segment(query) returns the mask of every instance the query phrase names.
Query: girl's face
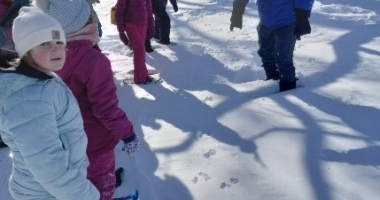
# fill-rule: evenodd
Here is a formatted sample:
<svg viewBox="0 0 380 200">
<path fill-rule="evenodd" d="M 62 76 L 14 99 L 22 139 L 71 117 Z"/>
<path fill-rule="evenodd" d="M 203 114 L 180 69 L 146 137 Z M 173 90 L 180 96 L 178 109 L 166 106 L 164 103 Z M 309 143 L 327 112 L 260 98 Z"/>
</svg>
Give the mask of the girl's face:
<svg viewBox="0 0 380 200">
<path fill-rule="evenodd" d="M 60 70 L 63 66 L 65 62 L 66 55 L 66 51 L 64 43 L 59 41 L 50 41 L 41 44 L 35 47 L 30 50 L 30 54 L 33 60 L 37 66 L 38 70 L 42 71 L 46 73 L 51 73 L 49 72 Z"/>
</svg>

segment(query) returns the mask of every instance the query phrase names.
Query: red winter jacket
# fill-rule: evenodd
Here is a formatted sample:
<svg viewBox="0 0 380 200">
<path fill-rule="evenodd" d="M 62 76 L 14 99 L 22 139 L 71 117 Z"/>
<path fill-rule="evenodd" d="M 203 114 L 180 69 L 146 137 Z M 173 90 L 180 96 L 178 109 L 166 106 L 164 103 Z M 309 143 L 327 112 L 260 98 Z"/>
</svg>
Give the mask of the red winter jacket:
<svg viewBox="0 0 380 200">
<path fill-rule="evenodd" d="M 129 137 L 132 133 L 132 123 L 127 117 L 124 111 L 117 106 L 119 102 L 116 93 L 116 89 L 110 62 L 108 58 L 98 50 L 94 48 L 90 41 L 83 40 L 68 42 L 67 49 L 66 62 L 61 70 L 57 73 L 63 80 L 71 90 L 78 101 L 81 112 L 83 118 L 85 131 L 88 137 L 88 141 L 87 153 L 93 155 L 100 154 L 106 152 L 113 151 L 120 139 Z"/>
<path fill-rule="evenodd" d="M 117 0 L 116 9 L 116 23 L 118 31 L 119 32 L 123 32 L 125 31 L 126 23 L 131 23 L 137 25 L 147 25 L 149 30 L 149 28 L 154 29 L 154 20 L 152 10 L 152 4 L 151 0 Z"/>
</svg>

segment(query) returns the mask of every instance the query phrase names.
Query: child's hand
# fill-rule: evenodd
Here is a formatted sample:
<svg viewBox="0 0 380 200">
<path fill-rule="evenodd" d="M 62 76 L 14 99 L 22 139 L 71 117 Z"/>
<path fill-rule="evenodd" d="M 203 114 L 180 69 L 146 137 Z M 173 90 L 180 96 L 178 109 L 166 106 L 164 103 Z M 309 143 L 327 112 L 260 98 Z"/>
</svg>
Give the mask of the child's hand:
<svg viewBox="0 0 380 200">
<path fill-rule="evenodd" d="M 119 36 L 120 40 L 125 44 L 123 45 L 129 46 L 129 40 L 126 34 L 124 33 L 126 32 L 119 32 Z"/>
<path fill-rule="evenodd" d="M 308 19 L 310 16 L 310 11 L 298 8 L 296 8 L 295 10 L 294 8 L 296 20 L 294 32 L 295 37 L 296 35 L 297 40 L 300 40 L 302 35 L 310 34 L 311 32 L 311 27 Z"/>
<path fill-rule="evenodd" d="M 139 136 L 137 134 L 133 133 L 129 138 L 123 139 L 124 145 L 123 151 L 125 151 L 125 152 L 129 158 L 132 158 L 135 153 L 140 149 L 141 143 Z"/>
<path fill-rule="evenodd" d="M 177 4 L 174 4 L 173 7 L 174 12 L 177 12 L 178 11 L 178 7 Z"/>
</svg>

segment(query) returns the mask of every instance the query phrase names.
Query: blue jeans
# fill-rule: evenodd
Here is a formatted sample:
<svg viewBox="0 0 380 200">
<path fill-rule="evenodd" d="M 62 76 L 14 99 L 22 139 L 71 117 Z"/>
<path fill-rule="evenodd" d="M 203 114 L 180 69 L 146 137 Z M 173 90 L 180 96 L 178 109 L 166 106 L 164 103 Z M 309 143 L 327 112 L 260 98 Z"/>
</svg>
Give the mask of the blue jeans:
<svg viewBox="0 0 380 200">
<path fill-rule="evenodd" d="M 259 48 L 258 53 L 261 58 L 264 67 L 273 68 L 278 69 L 280 73 L 280 82 L 291 82 L 296 80 L 295 75 L 295 68 L 293 62 L 293 53 L 295 45 L 296 39 L 294 32 L 294 26 L 290 26 L 282 27 L 274 29 L 270 29 L 266 27 L 260 23 L 257 27 Z"/>
</svg>

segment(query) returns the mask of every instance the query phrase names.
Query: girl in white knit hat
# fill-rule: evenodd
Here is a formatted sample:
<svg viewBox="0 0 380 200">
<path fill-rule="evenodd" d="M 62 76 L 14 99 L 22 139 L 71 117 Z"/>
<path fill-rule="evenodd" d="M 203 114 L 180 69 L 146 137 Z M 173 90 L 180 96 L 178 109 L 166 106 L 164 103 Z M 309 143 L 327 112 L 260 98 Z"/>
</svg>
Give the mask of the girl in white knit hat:
<svg viewBox="0 0 380 200">
<path fill-rule="evenodd" d="M 60 78 L 53 73 L 63 67 L 65 60 L 66 52 L 65 48 L 66 42 L 64 31 L 56 20 L 36 8 L 28 7 L 23 7 L 13 24 L 13 38 L 16 50 L 20 58 L 19 64 L 13 65 L 9 62 L 7 66 L 3 65 L 0 71 L 0 133 L 5 143 L 9 146 L 13 163 L 11 175 L 9 179 L 9 188 L 12 198 L 26 200 L 30 199 L 96 200 L 100 198 L 98 190 L 87 178 L 88 159 L 86 155 L 87 140 L 77 101 L 69 89 Z"/>
</svg>

